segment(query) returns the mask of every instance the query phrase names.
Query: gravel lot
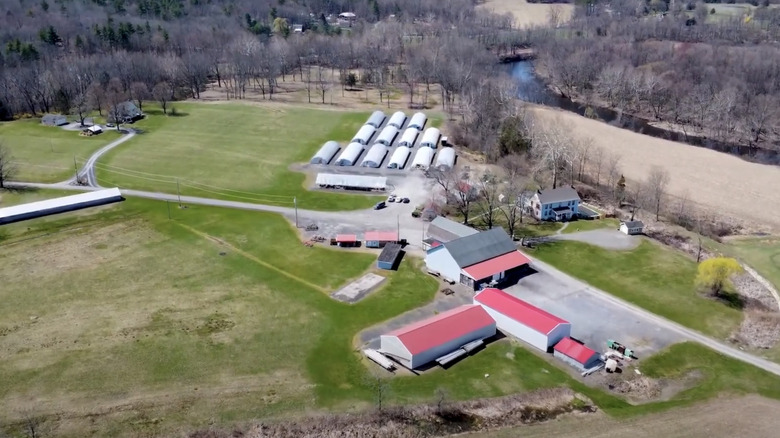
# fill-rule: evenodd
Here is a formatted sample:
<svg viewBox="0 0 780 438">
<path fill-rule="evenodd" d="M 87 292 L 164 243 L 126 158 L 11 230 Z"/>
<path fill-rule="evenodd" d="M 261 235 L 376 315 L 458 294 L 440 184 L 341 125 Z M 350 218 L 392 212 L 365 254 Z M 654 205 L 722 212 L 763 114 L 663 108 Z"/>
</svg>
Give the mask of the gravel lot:
<svg viewBox="0 0 780 438">
<path fill-rule="evenodd" d="M 506 291 L 528 302 L 572 323 L 572 336 L 583 341 L 590 347 L 598 351 L 606 351 L 606 339 L 614 339 L 635 350 L 637 355 L 641 358 L 672 344 L 684 340 L 680 335 L 662 328 L 640 316 L 628 313 L 588 291 L 588 287 L 569 277 L 560 277 L 545 271 L 534 265 L 538 272 L 524 278 L 516 285 L 509 287 Z"/>
</svg>

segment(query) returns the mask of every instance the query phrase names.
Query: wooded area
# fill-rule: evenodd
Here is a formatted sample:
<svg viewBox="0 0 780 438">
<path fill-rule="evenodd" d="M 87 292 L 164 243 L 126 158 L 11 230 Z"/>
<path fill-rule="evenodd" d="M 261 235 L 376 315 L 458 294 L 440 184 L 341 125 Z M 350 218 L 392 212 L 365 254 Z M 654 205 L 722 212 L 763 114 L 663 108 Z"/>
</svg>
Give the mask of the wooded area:
<svg viewBox="0 0 780 438">
<path fill-rule="evenodd" d="M 780 8 L 763 6 L 753 10 L 748 16 L 739 15 L 714 17 L 715 10 L 703 3 L 632 0 L 621 0 L 581 7 L 566 30 L 539 30 L 534 37 L 534 44 L 540 54 L 539 70 L 562 95 L 580 100 L 589 105 L 607 107 L 662 123 L 664 127 L 729 144 L 770 149 L 780 149 L 780 48 L 776 45 L 780 35 Z"/>
</svg>

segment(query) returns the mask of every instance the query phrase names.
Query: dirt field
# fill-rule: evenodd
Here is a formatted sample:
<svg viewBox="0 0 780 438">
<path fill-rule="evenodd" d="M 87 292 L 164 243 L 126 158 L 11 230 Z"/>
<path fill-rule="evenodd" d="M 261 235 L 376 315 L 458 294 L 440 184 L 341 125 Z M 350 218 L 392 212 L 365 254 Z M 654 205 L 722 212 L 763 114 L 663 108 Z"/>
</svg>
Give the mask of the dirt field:
<svg viewBox="0 0 780 438">
<path fill-rule="evenodd" d="M 621 171 L 630 182 L 642 181 L 654 165 L 664 167 L 670 175 L 669 194 L 679 197 L 687 196 L 690 202 L 696 203 L 719 215 L 747 220 L 770 231 L 780 231 L 780 192 L 775 189 L 780 178 L 780 167 L 751 163 L 731 155 L 639 134 L 571 113 L 548 108 L 536 107 L 533 112 L 538 116 L 546 118 L 558 117 L 562 123 L 568 124 L 577 135 L 593 139 L 595 145 L 602 148 L 606 153 L 619 154 Z"/>
<path fill-rule="evenodd" d="M 671 410 L 658 414 L 652 414 L 624 420 L 617 420 L 602 414 L 594 415 L 570 415 L 545 424 L 522 427 L 487 433 L 472 434 L 464 435 L 473 438 L 506 438 L 520 436 L 527 438 L 552 436 L 560 438 L 577 437 L 587 437 L 594 438 L 603 437 L 630 436 L 634 438 L 652 438 L 656 437 L 677 438 L 710 438 L 731 437 L 754 438 L 775 436 L 780 425 L 780 419 L 776 414 L 780 406 L 780 402 L 755 396 L 748 396 L 740 398 L 723 398 L 686 408 Z"/>
<path fill-rule="evenodd" d="M 537 25 L 547 25 L 549 22 L 549 12 L 551 7 L 559 9 L 561 13 L 561 19 L 566 22 L 571 16 L 574 10 L 574 4 L 557 4 L 553 5 L 538 3 L 537 4 L 529 3 L 525 0 L 488 0 L 477 7 L 482 9 L 491 10 L 496 13 L 501 14 L 509 12 L 514 15 L 518 26 L 523 27 L 527 27 Z"/>
</svg>

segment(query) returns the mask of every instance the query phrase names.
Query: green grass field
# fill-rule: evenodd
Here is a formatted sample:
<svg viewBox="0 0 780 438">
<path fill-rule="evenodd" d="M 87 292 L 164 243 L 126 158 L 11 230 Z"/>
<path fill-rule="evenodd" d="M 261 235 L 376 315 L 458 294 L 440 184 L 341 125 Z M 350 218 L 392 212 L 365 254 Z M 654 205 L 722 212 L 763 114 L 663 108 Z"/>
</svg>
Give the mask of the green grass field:
<svg viewBox="0 0 780 438">
<path fill-rule="evenodd" d="M 134 126 L 146 132 L 108 154 L 98 165 L 98 178 L 102 185 L 172 193 L 177 193 L 177 179 L 182 194 L 293 207 L 293 198 L 297 197 L 299 209 L 346 210 L 371 207 L 381 197 L 308 191 L 304 173 L 289 170 L 290 164 L 308 161 L 326 140 L 349 141 L 366 119 L 368 114 L 302 109 L 292 107 L 273 109 L 240 104 L 210 104 L 176 103 L 177 116 L 165 116 L 151 105 L 145 110 L 149 116 Z"/>
<path fill-rule="evenodd" d="M 222 424 L 271 415 L 290 415 L 313 409 L 346 410 L 371 406 L 373 393 L 366 381 L 370 368 L 353 348 L 353 337 L 361 330 L 432 300 L 438 284 L 420 270 L 420 261 L 408 257 L 382 290 L 351 306 L 328 298 L 327 293 L 370 268 L 376 259 L 374 255 L 303 247 L 287 221 L 276 215 L 194 206 L 173 212 L 173 220 L 168 220 L 165 203 L 130 198 L 120 205 L 103 207 L 92 214 L 68 214 L 4 227 L 6 234 L 0 245 L 0 277 L 4 278 L 0 310 L 0 405 L 16 407 L 0 412 L 0 424 L 18 418 L 29 409 L 21 400 L 36 400 L 35 413 L 104 412 L 94 424 L 79 415 L 61 423 L 62 435 L 82 436 L 86 428 L 115 436 L 143 433 L 170 433 L 180 427 L 189 429 L 215 422 Z M 390 401 L 398 403 L 431 401 L 440 386 L 457 399 L 500 395 L 573 382 L 564 372 L 504 339 L 451 369 L 391 380 Z"/>
<path fill-rule="evenodd" d="M 0 142 L 8 147 L 18 170 L 16 175 L 13 179 L 18 181 L 50 183 L 59 182 L 74 176 L 74 157 L 80 166 L 83 161 L 96 150 L 118 138 L 119 134 L 115 131 L 110 130 L 93 137 L 81 137 L 78 131 L 67 131 L 57 127 L 42 126 L 39 119 L 28 119 L 16 121 L 0 123 Z"/>
<path fill-rule="evenodd" d="M 105 436 L 171 435 L 212 424 L 226 426 L 250 419 L 369 408 L 375 395 L 368 380 L 375 366 L 360 357 L 352 342 L 359 331 L 432 300 L 438 284 L 422 272 L 419 259 L 406 258 L 384 287 L 355 305 L 333 301 L 326 293 L 371 268 L 375 255 L 302 246 L 290 224 L 277 215 L 197 206 L 173 210 L 169 221 L 165 203 L 131 198 L 121 204 L 2 227 L 6 235 L 0 243 L 0 303 L 0 404 L 11 407 L 0 412 L 0 424 L 10 424 L 28 414 L 67 414 L 51 424 L 60 436 L 83 436 L 87 433 Z M 422 403 L 434 401 L 436 389 L 445 389 L 454 400 L 487 397 L 563 385 L 585 393 L 611 415 L 621 417 L 685 404 L 726 391 L 754 391 L 777 398 L 778 380 L 738 362 L 723 359 L 706 349 L 665 352 L 642 363 L 646 374 L 669 375 L 698 367 L 708 373 L 708 390 L 687 391 L 671 402 L 634 406 L 571 378 L 564 364 L 526 350 L 506 338 L 446 370 L 435 369 L 421 375 L 389 379 L 389 403 Z M 675 267 L 684 264 L 646 242 L 632 257 L 654 267 L 633 282 L 646 282 L 663 270 L 673 282 L 684 274 L 651 258 L 656 257 Z M 14 194 L 16 202 L 28 201 L 49 191 Z M 558 245 L 538 249 L 534 255 L 554 258 Z M 585 246 L 595 263 L 609 257 Z M 610 258 L 609 265 L 625 270 L 630 263 Z M 655 279 L 641 291 L 658 290 L 663 286 Z M 611 279 L 609 285 L 633 286 L 630 281 Z M 725 321 L 717 308 L 703 308 Z"/>
<path fill-rule="evenodd" d="M 719 338 L 725 338 L 738 326 L 742 319 L 741 312 L 722 303 L 701 296 L 695 289 L 693 284 L 696 273 L 696 264 L 682 254 L 644 240 L 639 247 L 630 251 L 610 251 L 583 243 L 566 241 L 542 245 L 532 252 L 534 256 L 590 284 L 657 314 L 704 333 Z"/>
<path fill-rule="evenodd" d="M 745 239 L 731 240 L 725 247 L 725 251 L 732 254 L 753 268 L 773 284 L 776 288 L 780 288 L 780 241 L 776 238 L 747 238 Z"/>
</svg>

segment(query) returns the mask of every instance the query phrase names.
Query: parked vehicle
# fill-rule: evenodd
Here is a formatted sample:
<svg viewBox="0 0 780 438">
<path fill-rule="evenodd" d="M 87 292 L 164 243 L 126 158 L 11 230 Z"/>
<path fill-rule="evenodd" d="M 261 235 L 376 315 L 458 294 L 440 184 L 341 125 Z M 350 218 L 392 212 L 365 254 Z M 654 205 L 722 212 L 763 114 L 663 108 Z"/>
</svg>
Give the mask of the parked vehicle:
<svg viewBox="0 0 780 438">
<path fill-rule="evenodd" d="M 383 201 L 379 202 L 373 207 L 374 210 L 378 210 L 383 209 L 386 207 L 386 203 Z"/>
<path fill-rule="evenodd" d="M 405 204 L 406 204 L 410 203 L 410 199 L 408 198 L 403 198 L 399 201 L 401 202 Z"/>
</svg>

